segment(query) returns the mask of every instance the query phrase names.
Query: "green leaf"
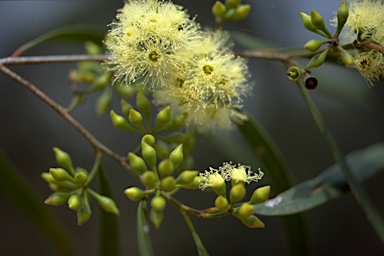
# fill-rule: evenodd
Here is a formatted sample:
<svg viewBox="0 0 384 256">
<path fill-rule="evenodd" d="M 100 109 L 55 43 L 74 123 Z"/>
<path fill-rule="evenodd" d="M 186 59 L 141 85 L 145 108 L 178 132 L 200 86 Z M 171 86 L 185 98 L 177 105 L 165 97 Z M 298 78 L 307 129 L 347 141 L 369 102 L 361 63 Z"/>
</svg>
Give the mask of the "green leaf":
<svg viewBox="0 0 384 256">
<path fill-rule="evenodd" d="M 118 225 L 117 216 L 111 213 L 105 211 L 100 207 L 100 220 L 99 226 L 100 224 L 99 239 L 99 256 L 115 256 L 120 255 L 119 238 L 119 232 Z M 99 165 L 99 184 L 100 194 L 107 196 L 112 198 L 112 191 L 109 182 L 101 165 Z"/>
<path fill-rule="evenodd" d="M 201 256 L 209 256 L 209 254 L 205 248 L 200 238 L 196 232 L 193 232 L 192 234 L 198 251 L 198 255 Z"/>
<path fill-rule="evenodd" d="M 260 215 L 277 216 L 294 214 L 309 210 L 315 207 L 319 206 L 348 192 L 349 188 L 347 183 L 338 165 L 333 165 L 315 178 L 302 183 L 280 194 L 274 198 L 263 203 L 255 206 L 254 210 L 254 214 Z M 379 143 L 364 149 L 350 153 L 346 157 L 347 164 L 358 181 L 361 181 L 370 177 L 380 171 L 384 169 L 384 143 Z"/>
<path fill-rule="evenodd" d="M 153 255 L 153 251 L 150 239 L 149 232 L 149 224 L 147 220 L 147 201 L 145 200 L 141 200 L 138 207 L 137 216 L 137 234 L 139 247 L 140 255 L 145 256 L 149 256 Z"/>
<path fill-rule="evenodd" d="M 69 232 L 59 219 L 51 213 L 43 203 L 43 199 L 29 182 L 11 163 L 3 150 L 0 147 L 0 192 L 7 196 L 11 201 L 17 205 L 20 209 L 30 220 L 40 232 L 44 235 L 47 240 L 55 249 L 59 255 L 75 255 L 74 241 L 73 241 Z"/>
<path fill-rule="evenodd" d="M 75 25 L 72 25 L 60 27 L 50 31 L 24 44 L 17 49 L 12 55 L 13 58 L 19 56 L 27 50 L 32 48 L 40 44 L 53 41 L 65 40 L 66 41 L 77 41 L 83 43 L 87 41 L 92 41 L 97 44 L 101 45 L 104 38 L 105 32 L 103 29 L 100 29 L 90 25 L 79 24 Z"/>
</svg>

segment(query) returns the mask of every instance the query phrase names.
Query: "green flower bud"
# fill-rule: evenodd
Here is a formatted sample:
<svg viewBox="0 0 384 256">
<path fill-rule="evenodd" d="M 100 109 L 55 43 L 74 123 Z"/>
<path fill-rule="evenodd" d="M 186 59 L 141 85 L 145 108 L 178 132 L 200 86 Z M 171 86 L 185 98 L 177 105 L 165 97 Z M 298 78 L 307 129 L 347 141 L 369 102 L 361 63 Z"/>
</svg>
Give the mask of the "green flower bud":
<svg viewBox="0 0 384 256">
<path fill-rule="evenodd" d="M 163 141 L 157 141 L 157 142 L 154 146 L 159 157 L 164 159 L 169 157 L 170 152 L 169 145 Z"/>
<path fill-rule="evenodd" d="M 199 188 L 200 183 L 201 181 L 201 177 L 197 176 L 193 179 L 192 183 L 179 186 L 186 189 L 195 189 Z"/>
<path fill-rule="evenodd" d="M 225 3 L 225 4 L 228 10 L 229 9 L 238 7 L 239 3 L 240 5 L 240 0 L 226 0 Z"/>
<path fill-rule="evenodd" d="M 151 222 L 155 225 L 156 228 L 159 228 L 164 218 L 164 215 L 162 211 L 157 211 L 152 208 L 150 211 L 150 218 Z"/>
<path fill-rule="evenodd" d="M 150 134 L 147 134 L 142 137 L 142 141 L 146 142 L 148 145 L 153 146 L 154 146 L 154 145 L 156 141 L 154 136 Z"/>
<path fill-rule="evenodd" d="M 137 95 L 137 101 L 136 99 L 138 109 L 142 112 L 144 116 L 149 117 L 150 113 L 150 103 L 148 99 L 142 92 L 138 92 Z"/>
<path fill-rule="evenodd" d="M 131 166 L 133 170 L 140 174 L 143 174 L 146 170 L 147 172 L 147 167 L 143 159 L 135 154 L 130 152 L 129 154 L 128 152 L 128 159 Z"/>
<path fill-rule="evenodd" d="M 91 92 L 97 91 L 104 88 L 105 87 L 109 84 L 111 77 L 111 73 L 107 72 L 103 74 L 96 79 L 88 91 Z"/>
<path fill-rule="evenodd" d="M 130 98 L 137 94 L 137 88 L 136 88 L 133 86 L 128 86 L 124 84 L 116 84 L 118 85 L 114 86 L 116 92 L 124 98 Z"/>
<path fill-rule="evenodd" d="M 71 195 L 71 193 L 65 192 L 56 192 L 52 194 L 45 200 L 45 204 L 57 206 L 61 205 L 66 202 Z"/>
<path fill-rule="evenodd" d="M 244 19 L 248 16 L 251 6 L 248 4 L 244 4 L 246 5 L 241 5 L 237 7 L 235 12 L 231 17 L 232 20 L 240 20 Z"/>
<path fill-rule="evenodd" d="M 72 163 L 71 158 L 69 154 L 56 147 L 54 147 L 53 150 L 55 155 L 56 161 L 60 166 L 69 171 L 74 171 L 74 169 Z"/>
<path fill-rule="evenodd" d="M 55 183 L 57 182 L 49 172 L 44 172 L 42 173 L 41 174 L 41 178 L 45 180 L 46 182 L 51 183 Z"/>
<path fill-rule="evenodd" d="M 253 214 L 254 206 L 248 203 L 245 203 L 240 206 L 237 214 L 242 217 L 241 218 L 241 219 L 245 219 L 252 215 Z"/>
<path fill-rule="evenodd" d="M 265 226 L 265 224 L 257 217 L 253 215 L 252 215 L 247 218 L 243 219 L 241 219 L 244 225 L 245 224 L 247 227 L 252 228 L 264 228 Z"/>
<path fill-rule="evenodd" d="M 330 49 L 330 47 L 329 46 L 326 50 L 321 53 L 316 55 L 312 57 L 310 61 L 307 65 L 306 68 L 308 69 L 318 67 L 325 61 L 326 57 L 327 56 Z"/>
<path fill-rule="evenodd" d="M 101 94 L 96 103 L 96 111 L 98 115 L 103 115 L 106 111 L 110 109 L 111 101 L 112 101 L 113 89 L 112 87 L 106 87 L 106 88 L 102 94 Z"/>
<path fill-rule="evenodd" d="M 92 193 L 92 194 L 96 199 L 101 207 L 106 211 L 116 215 L 119 215 L 119 211 L 115 204 L 114 200 L 109 197 L 101 195 L 96 193 Z"/>
<path fill-rule="evenodd" d="M 156 167 L 157 156 L 156 155 L 156 150 L 151 146 L 144 141 L 141 142 L 142 151 L 142 155 L 144 159 L 152 169 L 155 169 Z"/>
<path fill-rule="evenodd" d="M 82 205 L 82 198 L 80 196 L 76 195 L 73 195 L 69 197 L 68 202 L 68 207 L 73 210 L 78 210 Z"/>
<path fill-rule="evenodd" d="M 165 126 L 164 130 L 176 130 L 180 128 L 184 125 L 184 122 L 187 116 L 187 115 L 185 112 L 184 114 L 180 114 L 178 115 L 172 116 L 171 121 Z"/>
<path fill-rule="evenodd" d="M 135 126 L 139 128 L 143 128 L 143 127 L 142 123 L 143 119 L 142 115 L 137 111 L 133 109 L 131 109 L 129 115 L 129 121 Z"/>
<path fill-rule="evenodd" d="M 229 206 L 228 200 L 224 197 L 220 195 L 216 198 L 215 202 L 215 206 L 221 211 L 224 212 L 228 210 L 228 206 Z"/>
<path fill-rule="evenodd" d="M 91 216 L 91 209 L 90 207 L 87 193 L 85 193 L 83 197 L 83 201 L 82 206 L 78 209 L 77 213 L 77 217 L 78 225 L 83 225 Z"/>
<path fill-rule="evenodd" d="M 124 192 L 126 196 L 127 195 L 131 200 L 136 201 L 140 200 L 145 196 L 145 192 L 142 190 L 136 187 L 129 187 L 131 188 L 127 188 Z"/>
<path fill-rule="evenodd" d="M 173 163 L 174 167 L 176 168 L 180 165 L 183 160 L 183 145 L 181 144 L 175 148 L 170 154 L 169 156 L 169 160 Z"/>
<path fill-rule="evenodd" d="M 98 45 L 91 41 L 86 41 L 88 42 L 85 42 L 84 46 L 86 50 L 89 55 L 97 55 L 102 53 L 102 51 L 100 47 Z"/>
<path fill-rule="evenodd" d="M 249 204 L 255 205 L 258 204 L 265 202 L 268 198 L 270 193 L 270 186 L 265 186 L 258 188 L 254 191 L 252 196 L 249 202 Z"/>
<path fill-rule="evenodd" d="M 141 179 L 144 185 L 154 188 L 156 187 L 156 184 L 158 180 L 156 174 L 152 171 L 147 171 L 142 174 Z"/>
<path fill-rule="evenodd" d="M 315 27 L 321 31 L 322 31 L 326 34 L 328 38 L 332 38 L 332 35 L 326 27 L 325 24 L 323 17 L 317 12 L 315 10 L 311 10 L 311 19 L 312 23 Z"/>
<path fill-rule="evenodd" d="M 75 183 L 79 184 L 80 185 L 84 185 L 87 181 L 88 177 L 87 173 L 83 172 L 79 172 L 77 173 L 76 173 L 74 177 Z"/>
<path fill-rule="evenodd" d="M 230 200 L 231 204 L 233 204 L 239 202 L 244 198 L 246 194 L 246 190 L 244 186 L 244 184 L 240 183 L 231 188 L 230 193 Z"/>
<path fill-rule="evenodd" d="M 348 6 L 347 5 L 346 0 L 342 0 L 342 1 L 337 11 L 337 22 L 338 20 L 337 28 L 335 34 L 335 36 L 338 36 L 340 33 L 346 22 L 348 18 L 349 14 Z"/>
<path fill-rule="evenodd" d="M 166 177 L 171 175 L 174 169 L 174 166 L 172 162 L 168 159 L 164 159 L 164 160 L 160 162 L 158 166 L 158 170 L 160 174 L 162 177 Z"/>
<path fill-rule="evenodd" d="M 340 46 L 337 47 L 340 53 L 340 57 L 342 61 L 345 65 L 350 67 L 354 66 L 353 58 L 352 54 L 348 51 L 344 49 Z"/>
<path fill-rule="evenodd" d="M 218 1 L 216 1 L 212 8 L 212 12 L 215 17 L 220 17 L 220 18 L 224 17 L 224 16 L 226 12 L 226 6 L 222 3 Z"/>
<path fill-rule="evenodd" d="M 53 177 L 55 180 L 59 182 L 66 181 L 74 182 L 74 180 L 72 176 L 70 176 L 66 170 L 62 168 L 50 168 L 49 172 Z"/>
<path fill-rule="evenodd" d="M 184 170 L 176 179 L 176 183 L 179 184 L 186 185 L 190 184 L 194 181 L 196 176 L 197 176 L 199 172 L 197 171 Z"/>
<path fill-rule="evenodd" d="M 174 190 L 176 185 L 176 182 L 173 176 L 168 176 L 161 180 L 161 182 L 160 186 L 162 190 L 166 192 L 170 192 Z"/>
<path fill-rule="evenodd" d="M 132 130 L 132 128 L 124 117 L 117 114 L 112 110 L 111 109 L 110 115 L 113 125 L 117 128 L 123 130 Z"/>
<path fill-rule="evenodd" d="M 162 212 L 166 206 L 166 200 L 161 196 L 155 196 L 151 201 L 151 206 L 154 210 Z"/>
<path fill-rule="evenodd" d="M 301 11 L 300 15 L 302 19 L 303 24 L 306 29 L 310 31 L 320 35 L 324 37 L 328 37 L 327 34 L 322 31 L 318 29 L 313 25 L 311 20 L 311 16 L 308 15 L 302 12 Z"/>
<path fill-rule="evenodd" d="M 169 106 L 165 108 L 158 113 L 156 119 L 155 128 L 160 128 L 164 126 L 169 122 L 171 118 L 171 113 L 170 108 Z"/>
<path fill-rule="evenodd" d="M 128 118 L 129 118 L 130 110 L 133 109 L 132 105 L 127 102 L 123 99 L 121 101 L 121 109 L 124 115 Z"/>
<path fill-rule="evenodd" d="M 319 40 L 315 39 L 311 39 L 313 40 L 309 40 L 304 46 L 304 48 L 310 51 L 316 51 L 321 47 L 324 42 L 324 41 Z"/>
</svg>

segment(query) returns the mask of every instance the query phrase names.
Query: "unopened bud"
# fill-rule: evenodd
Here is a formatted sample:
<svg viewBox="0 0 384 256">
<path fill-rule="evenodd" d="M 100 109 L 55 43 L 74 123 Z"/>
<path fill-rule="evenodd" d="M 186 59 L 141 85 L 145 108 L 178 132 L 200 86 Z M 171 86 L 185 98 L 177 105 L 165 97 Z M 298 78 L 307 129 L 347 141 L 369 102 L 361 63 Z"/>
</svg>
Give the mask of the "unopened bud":
<svg viewBox="0 0 384 256">
<path fill-rule="evenodd" d="M 145 171 L 141 177 L 141 179 L 144 185 L 148 186 L 153 188 L 156 187 L 157 179 L 156 174 L 152 171 Z"/>
<path fill-rule="evenodd" d="M 185 185 L 191 184 L 194 180 L 196 176 L 197 176 L 199 172 L 197 171 L 184 170 L 176 179 L 176 183 L 178 184 Z"/>
<path fill-rule="evenodd" d="M 112 101 L 113 89 L 112 87 L 106 87 L 103 93 L 101 94 L 96 103 L 96 111 L 98 115 L 103 115 L 106 111 L 110 109 L 111 101 Z"/>
<path fill-rule="evenodd" d="M 74 182 L 74 180 L 73 178 L 65 169 L 61 168 L 50 168 L 49 172 L 53 177 L 55 180 L 59 182 L 66 181 Z"/>
<path fill-rule="evenodd" d="M 166 192 L 170 192 L 174 190 L 176 185 L 176 182 L 173 176 L 168 176 L 161 180 L 161 185 L 160 185 L 162 190 Z"/>
<path fill-rule="evenodd" d="M 154 145 L 156 141 L 154 136 L 150 134 L 147 134 L 142 137 L 142 141 L 146 142 L 148 145 L 153 146 L 154 146 Z"/>
<path fill-rule="evenodd" d="M 354 63 L 352 54 L 348 51 L 344 49 L 340 46 L 338 46 L 339 54 L 340 52 L 340 57 L 342 61 L 345 65 L 350 67 L 355 65 L 354 64 Z"/>
<path fill-rule="evenodd" d="M 70 155 L 62 150 L 56 147 L 54 147 L 53 150 L 55 155 L 56 161 L 59 165 L 65 169 L 70 171 L 73 170 L 73 167 Z"/>
<path fill-rule="evenodd" d="M 76 183 L 80 185 L 82 185 L 86 183 L 88 178 L 88 177 L 87 173 L 83 172 L 80 172 L 76 173 L 74 177 L 75 183 Z"/>
<path fill-rule="evenodd" d="M 136 101 L 138 109 L 139 109 L 144 116 L 149 116 L 150 114 L 150 103 L 148 99 L 142 92 L 138 92 L 137 95 L 137 101 Z"/>
<path fill-rule="evenodd" d="M 322 31 L 318 29 L 313 25 L 311 20 L 311 16 L 308 15 L 302 12 L 301 11 L 300 15 L 302 19 L 303 24 L 306 29 L 310 31 L 325 37 L 328 37 L 327 34 Z"/>
<path fill-rule="evenodd" d="M 159 211 L 163 211 L 166 206 L 166 200 L 161 196 L 155 196 L 151 201 L 151 206 L 154 210 Z"/>
<path fill-rule="evenodd" d="M 42 173 L 41 174 L 41 178 L 45 180 L 46 182 L 51 183 L 55 183 L 57 182 L 49 172 L 44 172 Z"/>
<path fill-rule="evenodd" d="M 105 87 L 109 84 L 111 76 L 111 73 L 109 72 L 107 72 L 103 74 L 96 79 L 89 90 L 89 91 L 93 92 L 101 89 Z"/>
<path fill-rule="evenodd" d="M 174 170 L 174 166 L 172 162 L 168 159 L 165 159 L 161 161 L 158 166 L 158 170 L 162 177 L 166 177 L 172 174 L 173 170 Z"/>
<path fill-rule="evenodd" d="M 169 122 L 171 118 L 171 114 L 170 107 L 168 106 L 162 110 L 157 114 L 155 126 L 156 128 L 160 128 L 164 126 Z"/>
<path fill-rule="evenodd" d="M 216 198 L 215 203 L 215 205 L 219 210 L 224 212 L 224 211 L 228 210 L 229 203 L 228 202 L 227 198 L 224 197 L 220 195 Z"/>
<path fill-rule="evenodd" d="M 258 188 L 254 191 L 252 196 L 249 202 L 249 204 L 255 205 L 258 204 L 265 202 L 268 198 L 270 193 L 270 186 L 265 186 Z"/>
<path fill-rule="evenodd" d="M 201 182 L 201 178 L 200 176 L 196 176 L 193 180 L 192 183 L 180 186 L 183 188 L 188 189 L 195 189 L 199 188 L 199 186 Z"/>
<path fill-rule="evenodd" d="M 145 192 L 142 190 L 136 187 L 130 187 L 132 188 L 127 188 L 124 192 L 131 200 L 136 201 L 140 200 L 145 196 Z"/>
<path fill-rule="evenodd" d="M 247 218 L 243 219 L 241 219 L 244 225 L 245 224 L 247 227 L 252 228 L 264 228 L 265 226 L 265 224 L 257 217 L 253 215 L 252 215 Z"/>
<path fill-rule="evenodd" d="M 169 160 L 173 163 L 174 167 L 175 168 L 176 168 L 180 165 L 183 160 L 183 145 L 181 144 L 175 148 L 170 154 L 169 156 Z"/>
<path fill-rule="evenodd" d="M 180 114 L 173 116 L 172 115 L 171 121 L 166 125 L 164 129 L 167 130 L 175 130 L 181 128 L 184 124 L 185 118 L 186 120 L 187 114 L 185 113 L 181 114 Z"/>
<path fill-rule="evenodd" d="M 312 23 L 315 27 L 321 31 L 322 31 L 326 34 L 329 39 L 330 37 L 331 39 L 332 35 L 326 27 L 325 24 L 323 17 L 317 12 L 315 10 L 311 10 L 311 19 Z"/>
<path fill-rule="evenodd" d="M 248 4 L 244 4 L 246 5 L 241 5 L 237 7 L 235 12 L 230 18 L 233 20 L 240 20 L 244 19 L 248 16 L 251 6 Z"/>
<path fill-rule="evenodd" d="M 124 117 L 117 114 L 112 110 L 111 109 L 110 115 L 113 125 L 117 128 L 123 130 L 132 130 L 132 128 Z"/>
<path fill-rule="evenodd" d="M 77 213 L 77 217 L 78 225 L 83 225 L 91 216 L 91 209 L 89 204 L 88 195 L 86 194 L 84 194 L 82 206 L 78 209 Z"/>
<path fill-rule="evenodd" d="M 56 192 L 52 194 L 45 200 L 45 204 L 51 205 L 58 206 L 66 202 L 71 195 L 70 193 L 66 192 Z"/>
<path fill-rule="evenodd" d="M 152 208 L 150 211 L 150 218 L 151 222 L 155 225 L 156 228 L 159 228 L 164 218 L 164 215 L 162 211 L 156 211 L 156 210 Z"/>
<path fill-rule="evenodd" d="M 152 169 L 154 169 L 156 165 L 157 158 L 156 154 L 156 150 L 154 148 L 144 141 L 141 142 L 142 151 L 142 155 L 144 159 Z"/>
<path fill-rule="evenodd" d="M 231 188 L 230 193 L 230 200 L 231 204 L 233 204 L 239 202 L 244 198 L 246 194 L 246 190 L 244 186 L 244 184 L 239 183 Z"/>
<path fill-rule="evenodd" d="M 312 57 L 310 61 L 307 65 L 306 67 L 307 69 L 319 67 L 325 61 L 326 57 L 327 56 L 330 49 L 330 47 L 329 47 L 321 53 L 316 55 Z"/>
<path fill-rule="evenodd" d="M 212 12 L 215 17 L 220 17 L 220 18 L 224 17 L 224 16 L 226 12 L 226 6 L 222 3 L 220 1 L 216 1 L 212 8 Z"/>
<path fill-rule="evenodd" d="M 238 215 L 245 219 L 246 218 L 247 218 L 253 214 L 254 206 L 248 203 L 245 203 L 241 205 L 238 211 Z"/>
<path fill-rule="evenodd" d="M 129 121 L 135 126 L 139 128 L 143 128 L 143 127 L 142 123 L 143 119 L 142 115 L 137 111 L 133 109 L 130 109 L 129 117 Z"/>
<path fill-rule="evenodd" d="M 130 152 L 129 154 L 128 152 L 128 157 L 130 165 L 134 171 L 135 171 L 140 174 L 143 174 L 146 170 L 147 172 L 147 167 L 143 159 L 135 154 Z"/>
<path fill-rule="evenodd" d="M 229 9 L 238 7 L 239 3 L 240 5 L 240 0 L 226 0 L 225 3 L 225 4 L 228 10 Z"/>
<path fill-rule="evenodd" d="M 132 105 L 128 103 L 128 102 L 123 99 L 121 101 L 121 109 L 124 115 L 128 118 L 130 113 L 130 110 L 133 109 Z"/>
<path fill-rule="evenodd" d="M 82 205 L 82 200 L 80 196 L 76 195 L 73 195 L 69 197 L 68 202 L 68 207 L 73 210 L 78 210 Z"/>
<path fill-rule="evenodd" d="M 337 23 L 338 21 L 337 28 L 335 34 L 335 36 L 338 36 L 340 33 L 346 22 L 348 18 L 349 14 L 348 6 L 347 5 L 346 0 L 342 0 L 342 1 L 337 11 Z"/>
<path fill-rule="evenodd" d="M 101 207 L 106 211 L 116 215 L 119 215 L 119 211 L 115 204 L 114 200 L 109 197 L 97 194 L 98 193 L 92 193 L 92 194 L 96 199 Z"/>
<path fill-rule="evenodd" d="M 304 45 L 304 48 L 310 51 L 316 51 L 321 47 L 324 42 L 320 40 L 314 39 L 310 40 Z"/>
</svg>

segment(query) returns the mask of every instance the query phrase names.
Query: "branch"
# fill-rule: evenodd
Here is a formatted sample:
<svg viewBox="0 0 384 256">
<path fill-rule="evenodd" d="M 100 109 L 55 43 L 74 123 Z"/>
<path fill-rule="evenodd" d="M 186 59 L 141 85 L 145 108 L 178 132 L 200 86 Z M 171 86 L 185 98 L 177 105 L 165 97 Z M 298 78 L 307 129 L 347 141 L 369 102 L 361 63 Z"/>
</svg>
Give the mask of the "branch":
<svg viewBox="0 0 384 256">
<path fill-rule="evenodd" d="M 53 55 L 51 56 L 42 56 L 20 57 L 11 57 L 1 58 L 0 61 L 0 66 L 20 65 L 33 64 L 56 63 L 76 62 L 83 61 L 97 61 L 101 62 L 106 60 L 111 56 L 109 55 Z"/>
</svg>

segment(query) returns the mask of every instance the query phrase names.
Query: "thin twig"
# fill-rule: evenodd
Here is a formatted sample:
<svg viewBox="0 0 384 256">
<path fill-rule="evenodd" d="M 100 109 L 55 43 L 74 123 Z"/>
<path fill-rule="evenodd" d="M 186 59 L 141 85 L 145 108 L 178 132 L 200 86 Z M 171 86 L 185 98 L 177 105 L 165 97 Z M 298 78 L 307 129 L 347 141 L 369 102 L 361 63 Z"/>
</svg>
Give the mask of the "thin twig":
<svg viewBox="0 0 384 256">
<path fill-rule="evenodd" d="M 39 56 L 17 57 L 11 57 L 1 58 L 0 61 L 0 65 L 6 66 L 15 65 L 37 64 L 52 63 L 64 63 L 68 62 L 91 61 L 97 61 L 101 62 L 106 60 L 111 56 L 109 55 L 53 55 L 51 56 Z"/>
</svg>

